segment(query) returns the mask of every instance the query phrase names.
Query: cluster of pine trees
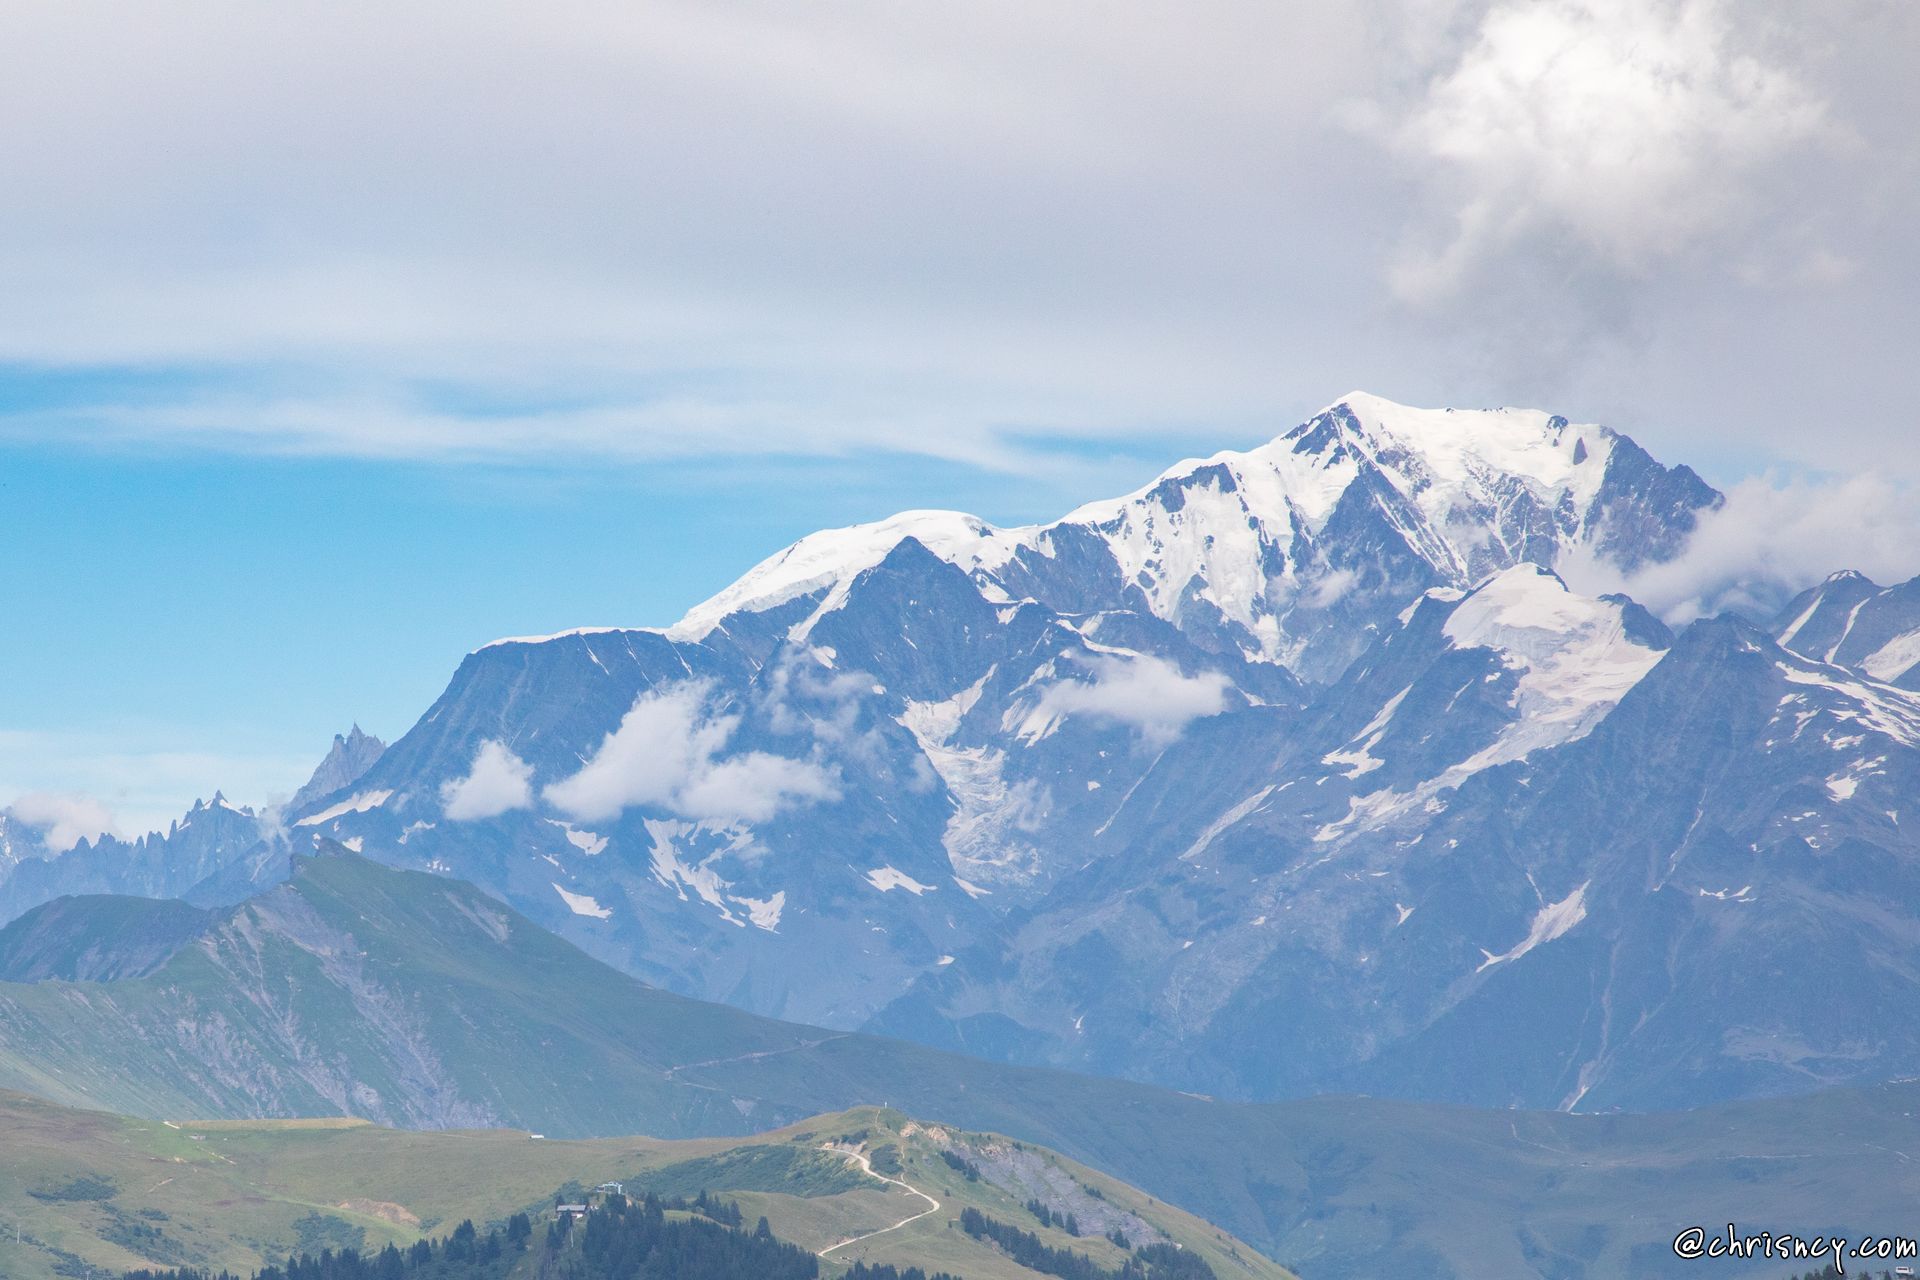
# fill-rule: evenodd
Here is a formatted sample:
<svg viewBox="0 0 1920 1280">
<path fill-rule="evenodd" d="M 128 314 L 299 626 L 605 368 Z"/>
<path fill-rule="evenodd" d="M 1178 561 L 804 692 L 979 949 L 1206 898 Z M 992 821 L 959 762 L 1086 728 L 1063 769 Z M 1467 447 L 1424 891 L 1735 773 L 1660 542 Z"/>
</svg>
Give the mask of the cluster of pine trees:
<svg viewBox="0 0 1920 1280">
<path fill-rule="evenodd" d="M 977 1182 L 981 1175 L 977 1163 L 961 1156 L 952 1150 L 942 1149 L 940 1154 L 945 1163 L 962 1175 L 970 1182 Z"/>
<path fill-rule="evenodd" d="M 480 1233 L 469 1220 L 441 1239 L 420 1241 L 403 1250 L 392 1245 L 372 1254 L 349 1249 L 300 1256 L 257 1272 L 252 1280 L 512 1280 L 535 1275 L 547 1280 L 817 1280 L 819 1268 L 815 1255 L 775 1238 L 763 1217 L 753 1232 L 741 1231 L 738 1206 L 704 1196 L 693 1202 L 612 1196 L 581 1218 L 565 1217 L 554 1220 L 539 1239 L 527 1214 L 515 1214 L 506 1225 Z M 187 1270 L 126 1272 L 125 1280 L 243 1280 L 234 1274 Z M 916 1269 L 901 1272 L 888 1268 L 867 1268 L 861 1280 L 958 1280 L 951 1276 L 928 1277 Z M 669 1208 L 697 1211 L 702 1217 L 668 1217 Z"/>
<path fill-rule="evenodd" d="M 712 1196 L 703 1188 L 691 1202 L 678 1197 L 661 1201 L 666 1210 L 683 1210 L 698 1213 L 723 1225 L 739 1228 L 743 1226 L 743 1215 L 737 1203 Z"/>
<path fill-rule="evenodd" d="M 391 1244 L 376 1253 L 362 1253 L 355 1249 L 322 1249 L 318 1255 L 303 1254 L 257 1272 L 252 1280 L 428 1280 L 454 1280 L 504 1280 L 527 1251 L 533 1232 L 529 1216 L 523 1213 L 512 1216 L 504 1231 L 495 1227 L 482 1236 L 470 1220 L 462 1222 L 452 1233 L 436 1241 L 422 1240 L 403 1250 Z M 243 1280 L 223 1270 L 218 1273 L 184 1270 L 127 1272 L 124 1280 Z"/>
<path fill-rule="evenodd" d="M 1025 1208 L 1044 1226 L 1061 1228 L 1071 1235 L 1077 1237 L 1082 1234 L 1076 1216 L 1070 1212 L 1064 1215 L 1056 1213 L 1035 1197 L 1026 1202 Z"/>
<path fill-rule="evenodd" d="M 944 1272 L 929 1274 L 919 1267 L 909 1267 L 903 1270 L 888 1264 L 870 1265 L 856 1260 L 842 1280 L 960 1280 L 960 1277 Z"/>
<path fill-rule="evenodd" d="M 1085 1254 L 1045 1244 L 1036 1234 L 990 1217 L 973 1208 L 966 1208 L 959 1222 L 964 1231 L 975 1238 L 991 1240 L 1019 1265 L 1067 1280 L 1217 1280 L 1214 1272 L 1202 1257 L 1168 1243 L 1140 1247 L 1117 1270 L 1102 1267 Z"/>
<path fill-rule="evenodd" d="M 764 1216 L 751 1234 L 701 1219 L 668 1219 L 661 1201 L 652 1195 L 636 1202 L 616 1195 L 604 1207 L 589 1214 L 580 1228 L 562 1220 L 551 1227 L 549 1248 L 561 1265 L 541 1273 L 555 1280 L 628 1280 L 635 1277 L 669 1277 L 679 1280 L 811 1280 L 819 1275 L 816 1256 L 774 1237 Z M 584 1232 L 576 1250 L 567 1251 L 565 1237 L 569 1230 Z"/>
</svg>

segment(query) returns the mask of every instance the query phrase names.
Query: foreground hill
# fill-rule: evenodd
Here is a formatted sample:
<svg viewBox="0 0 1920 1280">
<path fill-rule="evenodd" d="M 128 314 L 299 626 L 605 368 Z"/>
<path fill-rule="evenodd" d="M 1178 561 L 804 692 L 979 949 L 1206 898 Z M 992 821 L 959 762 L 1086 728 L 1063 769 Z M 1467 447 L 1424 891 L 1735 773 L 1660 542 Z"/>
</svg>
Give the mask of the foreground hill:
<svg viewBox="0 0 1920 1280">
<path fill-rule="evenodd" d="M 467 1218 L 482 1226 L 521 1211 L 548 1218 L 558 1191 L 573 1199 L 602 1182 L 620 1180 L 630 1192 L 693 1200 L 703 1189 L 738 1204 L 748 1226 L 764 1215 L 779 1238 L 826 1255 L 826 1275 L 853 1261 L 948 1270 L 970 1280 L 1034 1280 L 1037 1274 L 960 1229 L 958 1219 L 970 1207 L 1115 1270 L 1136 1247 L 1173 1243 L 1205 1260 L 1219 1280 L 1287 1280 L 1285 1270 L 1198 1219 L 1055 1153 L 991 1134 L 944 1129 L 875 1109 L 830 1115 L 746 1140 L 661 1141 L 647 1138 L 534 1142 L 522 1131 L 412 1133 L 378 1128 L 361 1121 L 152 1122 L 59 1107 L 23 1095 L 0 1092 L 0 1216 L 24 1223 L 20 1241 L 0 1240 L 0 1273 L 12 1280 L 50 1280 L 82 1266 L 118 1270 L 162 1264 L 248 1271 L 297 1249 L 370 1248 L 444 1235 Z M 1026 1206 L 1033 1200 L 1074 1221 L 1081 1235 L 1040 1222 Z M 939 1209 L 889 1231 L 926 1208 L 929 1195 Z"/>
<path fill-rule="evenodd" d="M 1000 1133 L 1049 1147 L 1206 1218 L 1313 1279 L 1406 1273 L 1443 1277 L 1686 1275 L 1667 1249 L 1676 1230 L 1695 1222 L 1765 1220 L 1775 1228 L 1891 1230 L 1920 1191 L 1920 1168 L 1891 1153 L 1920 1153 L 1920 1087 L 1904 1085 L 1660 1116 L 1574 1116 L 1337 1098 L 1274 1104 L 1221 1102 L 1130 1083 L 984 1062 L 903 1042 L 779 1023 L 653 990 L 593 960 L 468 885 L 419 873 L 397 872 L 345 852 L 299 860 L 293 881 L 228 912 L 215 912 L 158 964 L 130 912 L 146 909 L 177 924 L 177 908 L 109 899 L 55 904 L 0 933 L 0 952 L 41 973 L 70 963 L 126 970 L 110 941 L 116 930 L 141 957 L 140 976 L 97 982 L 47 978 L 0 985 L 0 1083 L 75 1105 L 130 1111 L 149 1123 L 192 1117 L 355 1115 L 416 1127 L 509 1126 L 566 1138 L 646 1132 L 669 1137 L 748 1135 L 857 1105 L 888 1104 L 929 1124 Z M 479 1175 L 482 1183 L 551 1149 L 522 1139 Z M 281 1182 L 283 1193 L 323 1209 L 338 1203 Z M 461 1182 L 423 1160 L 421 1178 Z M 62 931 L 85 942 L 64 951 L 51 940 Z M 83 923 L 97 909 L 113 928 Z"/>
</svg>

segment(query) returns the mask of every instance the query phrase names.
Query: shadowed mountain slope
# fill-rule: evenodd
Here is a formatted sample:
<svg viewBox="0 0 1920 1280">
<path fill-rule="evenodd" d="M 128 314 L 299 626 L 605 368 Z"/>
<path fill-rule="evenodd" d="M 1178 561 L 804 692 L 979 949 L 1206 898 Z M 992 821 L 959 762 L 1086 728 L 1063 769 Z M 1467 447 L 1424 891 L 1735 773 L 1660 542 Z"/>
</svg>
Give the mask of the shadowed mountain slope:
<svg viewBox="0 0 1920 1280">
<path fill-rule="evenodd" d="M 1772 1227 L 1884 1229 L 1920 1189 L 1920 1177 L 1885 1152 L 1920 1152 L 1920 1093 L 1911 1084 L 1659 1116 L 1568 1116 L 1338 1098 L 1271 1104 L 1221 1102 L 1125 1082 L 978 1061 L 898 1041 L 823 1032 L 655 991 L 589 958 L 468 885 L 341 854 L 299 860 L 294 881 L 212 919 L 152 968 L 149 920 L 180 918 L 170 904 L 76 900 L 0 941 L 5 947 L 68 920 L 94 965 L 126 965 L 85 917 L 116 920 L 145 976 L 102 982 L 43 981 L 0 985 L 0 1083 L 76 1105 L 107 1106 L 145 1117 L 362 1115 L 422 1128 L 510 1125 L 562 1137 L 648 1132 L 664 1136 L 745 1135 L 855 1105 L 888 1105 L 930 1122 L 1049 1146 L 1215 1222 L 1311 1277 L 1363 1277 L 1405 1268 L 1436 1277 L 1568 1276 L 1687 1274 L 1660 1255 L 1680 1225 L 1764 1217 Z"/>
</svg>

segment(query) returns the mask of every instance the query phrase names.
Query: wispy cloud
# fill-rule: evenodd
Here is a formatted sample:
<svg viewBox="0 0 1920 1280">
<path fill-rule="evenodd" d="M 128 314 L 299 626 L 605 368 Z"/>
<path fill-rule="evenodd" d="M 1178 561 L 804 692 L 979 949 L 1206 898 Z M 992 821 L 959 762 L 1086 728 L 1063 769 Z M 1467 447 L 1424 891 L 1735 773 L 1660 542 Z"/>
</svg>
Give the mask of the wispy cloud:
<svg viewBox="0 0 1920 1280">
<path fill-rule="evenodd" d="M 1705 515 L 1679 557 L 1626 574 L 1592 557 L 1574 557 L 1556 567 L 1572 588 L 1589 595 L 1621 590 L 1676 624 L 1725 610 L 1738 610 L 1763 619 L 1793 594 L 1840 569 L 1854 569 L 1886 585 L 1920 574 L 1920 504 L 1913 489 L 1884 476 L 1857 475 L 1832 477 L 1759 477 L 1734 485 L 1723 508 Z"/>
<path fill-rule="evenodd" d="M 512 810 L 528 807 L 532 803 L 531 766 L 498 740 L 487 740 L 480 745 L 468 775 L 444 783 L 441 793 L 445 817 L 456 822 L 491 818 Z"/>
<path fill-rule="evenodd" d="M 1186 676 L 1173 663 L 1149 654 L 1128 657 L 1095 653 L 1087 662 L 1092 677 L 1087 680 L 1065 679 L 1048 686 L 1036 705 L 1040 714 L 1079 716 L 1129 726 L 1149 745 L 1163 745 L 1178 738 L 1192 721 L 1216 715 L 1226 709 L 1231 681 L 1215 671 Z"/>
<path fill-rule="evenodd" d="M 67 793 L 37 791 L 18 796 L 6 810 L 14 819 L 40 832 L 48 850 L 57 853 L 65 852 L 83 839 L 96 841 L 102 834 L 120 834 L 116 820 L 104 804 L 89 796 Z"/>
<path fill-rule="evenodd" d="M 545 799 L 570 815 L 588 821 L 612 818 L 631 807 L 650 806 L 691 818 L 763 822 L 789 806 L 835 799 L 839 793 L 834 773 L 820 764 L 759 751 L 723 755 L 740 722 L 737 715 L 718 712 L 711 706 L 711 685 L 690 681 L 641 695 L 578 773 L 544 788 Z"/>
<path fill-rule="evenodd" d="M 99 827 L 131 837 L 153 830 L 163 830 L 195 801 L 222 791 L 235 802 L 260 806 L 286 800 L 318 762 L 319 752 L 309 759 L 279 755 L 269 751 L 198 749 L 186 744 L 200 733 L 177 728 L 170 733 L 127 730 L 89 732 L 0 730 L 0 806 L 28 796 L 52 794 L 77 805 L 71 813 L 106 814 Z"/>
<path fill-rule="evenodd" d="M 996 471 L 1032 474 L 1062 465 L 1060 454 L 1027 443 L 1039 428 L 1071 433 L 1068 424 L 1047 422 L 1040 413 L 1014 427 L 997 425 L 951 406 L 885 410 L 823 403 L 812 392 L 744 398 L 739 387 L 629 399 L 615 393 L 609 402 L 518 410 L 490 408 L 484 401 L 517 402 L 527 393 L 507 386 L 473 394 L 479 402 L 459 412 L 428 405 L 403 388 L 345 398 L 197 385 L 179 397 L 133 404 L 108 400 L 0 411 L 0 439 L 63 439 L 100 445 L 149 445 L 283 456 L 552 465 L 613 462 L 630 464 L 677 459 L 845 456 L 866 450 L 909 454 Z"/>
<path fill-rule="evenodd" d="M 818 456 L 885 448 L 1012 471 L 1049 463 L 1036 438 L 1240 441 L 1353 384 L 1432 403 L 1544 398 L 1575 416 L 1617 420 L 1624 393 L 1592 387 L 1537 358 L 1464 373 L 1457 346 L 1579 310 L 1631 314 L 1605 337 L 1681 353 L 1631 404 L 1687 396 L 1686 357 L 1741 342 L 1790 355 L 1795 308 L 1811 295 L 1904 309 L 1914 186 L 1910 6 L 1728 6 L 1708 0 L 1374 0 L 1352 7 L 1213 2 L 1193 11 L 1124 2 L 1099 23 L 1043 6 L 911 10 L 860 2 L 829 11 L 657 1 L 639 6 L 571 2 L 534 23 L 515 5 L 339 6 L 116 13 L 53 5 L 19 16 L 0 55 L 0 131 L 0 165 L 13 179 L 0 219 L 0 365 L 212 370 L 173 399 L 104 396 L 64 412 L 18 408 L 3 429 L 40 438 L 375 458 L 647 460 L 778 448 Z M 1756 357 L 1753 432 L 1790 452 L 1807 371 Z M 1865 405 L 1877 380 L 1920 394 L 1898 344 L 1856 341 L 1842 408 Z M 1354 146 L 1345 103 L 1368 101 L 1377 147 Z M 1730 286 L 1706 302 L 1683 286 L 1705 273 Z"/>
</svg>

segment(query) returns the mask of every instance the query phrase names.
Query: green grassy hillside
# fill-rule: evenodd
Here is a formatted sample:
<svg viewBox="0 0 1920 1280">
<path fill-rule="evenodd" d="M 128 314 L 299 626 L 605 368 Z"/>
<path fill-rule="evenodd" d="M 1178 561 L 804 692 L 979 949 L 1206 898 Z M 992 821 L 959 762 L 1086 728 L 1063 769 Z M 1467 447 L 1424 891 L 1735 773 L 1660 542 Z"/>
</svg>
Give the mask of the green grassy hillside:
<svg viewBox="0 0 1920 1280">
<path fill-rule="evenodd" d="M 388 868 L 344 854 L 301 860 L 295 880 L 229 911 L 144 976 L 124 981 L 0 984 L 0 1083 L 59 1101 L 143 1115 L 355 1115 L 405 1127 L 482 1127 L 516 1123 L 562 1136 L 645 1131 L 666 1136 L 744 1132 L 801 1117 L 807 1109 L 747 1106 L 673 1076 L 676 1064 L 803 1047 L 825 1034 L 678 997 L 643 985 L 595 961 L 465 884 Z M 85 936 L 80 907 L 123 927 L 138 909 L 156 917 L 168 904 L 105 898 L 69 900 L 67 915 Z"/>
<path fill-rule="evenodd" d="M 155 968 L 215 920 L 213 914 L 183 902 L 103 895 L 61 898 L 32 910 L 0 930 L 0 982 L 27 983 L 56 979 L 102 981 L 141 976 Z"/>
<path fill-rule="evenodd" d="M 1287 1272 L 1204 1222 L 1056 1154 L 994 1135 L 947 1130 L 874 1108 L 826 1116 L 747 1140 L 533 1140 L 523 1132 L 408 1132 L 352 1121 L 155 1122 L 71 1109 L 12 1093 L 0 1094 L 0 1186 L 0 1276 L 28 1280 L 158 1263 L 248 1269 L 299 1247 L 383 1246 L 446 1233 L 463 1218 L 483 1224 L 531 1207 L 550 1206 L 555 1191 L 613 1180 L 671 1195 L 726 1191 L 752 1222 L 764 1214 L 778 1235 L 812 1251 L 828 1250 L 829 1273 L 855 1260 L 948 1269 L 970 1280 L 1034 1280 L 1034 1274 L 954 1225 L 967 1206 L 1014 1223 L 1112 1268 L 1127 1255 L 1093 1230 L 1118 1227 L 1141 1243 L 1171 1240 L 1204 1256 L 1221 1280 L 1284 1280 Z M 1081 1239 L 1041 1225 L 1022 1205 L 1036 1195 L 1083 1220 Z M 855 1152 L 940 1205 L 896 1231 L 885 1229 L 928 1208 L 922 1196 L 863 1174 Z M 972 1179 L 941 1156 L 943 1150 L 974 1167 Z"/>
<path fill-rule="evenodd" d="M 894 1041 L 793 1026 L 658 992 L 595 961 L 469 886 L 344 855 L 303 861 L 295 880 L 218 918 L 145 977 L 119 981 L 0 984 L 0 1086 L 149 1118 L 355 1114 L 404 1127 L 519 1127 L 561 1138 L 634 1132 L 676 1137 L 742 1135 L 861 1105 L 887 1105 L 940 1124 L 1007 1134 L 1060 1151 L 1203 1216 L 1315 1280 L 1404 1272 L 1428 1277 L 1691 1275 L 1668 1247 L 1676 1231 L 1691 1223 L 1764 1222 L 1771 1229 L 1901 1231 L 1920 1190 L 1920 1086 L 1904 1085 L 1663 1116 L 1563 1116 L 1336 1098 L 1254 1106 L 1214 1101 L 1118 1081 L 988 1063 Z"/>
</svg>

